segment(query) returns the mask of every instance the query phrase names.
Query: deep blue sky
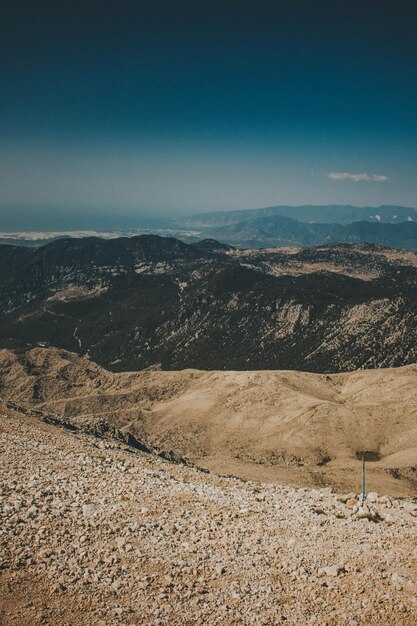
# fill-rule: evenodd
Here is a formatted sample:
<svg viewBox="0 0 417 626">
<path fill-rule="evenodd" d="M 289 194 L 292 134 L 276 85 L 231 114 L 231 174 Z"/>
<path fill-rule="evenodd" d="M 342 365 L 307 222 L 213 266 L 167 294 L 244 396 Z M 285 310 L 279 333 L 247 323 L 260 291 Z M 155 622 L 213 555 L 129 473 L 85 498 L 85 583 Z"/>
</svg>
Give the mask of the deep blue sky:
<svg viewBox="0 0 417 626">
<path fill-rule="evenodd" d="M 328 203 L 417 205 L 417 1 L 343 0 L 322 1 L 272 0 L 207 1 L 147 0 L 108 2 L 104 0 L 3 0 L 0 16 L 0 188 L 0 228 L 46 228 L 140 224 L 144 216 L 279 204 Z"/>
</svg>

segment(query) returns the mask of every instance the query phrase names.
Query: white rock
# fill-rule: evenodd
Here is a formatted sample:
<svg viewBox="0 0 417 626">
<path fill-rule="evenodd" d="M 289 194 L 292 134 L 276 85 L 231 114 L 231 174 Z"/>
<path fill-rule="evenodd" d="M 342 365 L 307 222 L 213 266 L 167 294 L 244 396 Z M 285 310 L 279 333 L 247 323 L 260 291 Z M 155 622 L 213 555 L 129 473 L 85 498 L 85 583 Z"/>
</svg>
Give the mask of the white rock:
<svg viewBox="0 0 417 626">
<path fill-rule="evenodd" d="M 336 577 L 345 572 L 345 568 L 344 565 L 334 565 L 332 566 L 326 566 L 318 569 L 318 576 L 323 576 Z"/>
</svg>

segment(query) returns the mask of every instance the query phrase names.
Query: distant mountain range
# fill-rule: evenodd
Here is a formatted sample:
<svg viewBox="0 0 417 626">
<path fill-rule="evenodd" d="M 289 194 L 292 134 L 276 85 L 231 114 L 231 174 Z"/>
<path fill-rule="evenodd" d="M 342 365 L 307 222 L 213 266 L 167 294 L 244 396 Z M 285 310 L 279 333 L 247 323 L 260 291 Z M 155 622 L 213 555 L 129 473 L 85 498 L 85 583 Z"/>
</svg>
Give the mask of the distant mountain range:
<svg viewBox="0 0 417 626">
<path fill-rule="evenodd" d="M 329 243 L 375 243 L 390 247 L 412 250 L 417 250 L 417 209 L 398 206 L 360 207 L 337 205 L 323 206 L 307 205 L 305 206 L 279 206 L 239 211 L 224 211 L 194 215 L 182 221 L 183 227 L 199 229 L 199 235 L 214 238 L 241 248 L 249 248 L 322 245 Z"/>
<path fill-rule="evenodd" d="M 166 369 L 295 369 L 326 373 L 338 371 L 403 365 L 417 361 L 417 255 L 366 244 L 345 245 L 337 244 L 303 249 L 237 250 L 210 239 L 189 245 L 174 238 L 141 236 L 108 240 L 93 238 L 59 240 L 38 248 L 0 245 L 0 346 L 21 350 L 36 346 L 53 346 L 78 352 L 115 371 L 159 367 Z"/>
<path fill-rule="evenodd" d="M 391 205 L 384 205 L 377 207 L 360 207 L 348 205 L 310 205 L 294 206 L 280 205 L 256 209 L 208 212 L 191 215 L 178 220 L 182 225 L 194 228 L 211 228 L 226 225 L 231 225 L 260 218 L 278 216 L 288 217 L 303 222 L 310 222 L 332 224 L 347 224 L 358 221 L 397 223 L 405 221 L 417 221 L 417 208 Z"/>
<path fill-rule="evenodd" d="M 329 243 L 374 243 L 402 249 L 417 250 L 417 209 L 399 206 L 359 207 L 340 205 L 330 205 L 326 206 L 306 205 L 304 206 L 277 206 L 251 210 L 225 211 L 198 214 L 177 219 L 167 219 L 165 227 L 153 230 L 140 228 L 134 229 L 106 231 L 28 232 L 0 233 L 0 244 L 38 247 L 52 241 L 67 238 L 77 239 L 94 236 L 106 239 L 111 239 L 149 234 L 154 234 L 166 237 L 173 237 L 187 243 L 196 243 L 203 239 L 213 239 L 241 248 L 251 248 L 321 245 Z"/>
<path fill-rule="evenodd" d="M 383 222 L 360 221 L 347 224 L 339 224 L 313 223 L 301 222 L 285 216 L 276 215 L 268 217 L 263 217 L 205 230 L 206 234 L 233 245 L 246 248 L 259 247 L 308 246 L 313 246 L 331 243 L 375 243 L 390 247 L 417 251 L 417 222 L 411 221 L 401 222 L 396 224 Z"/>
</svg>

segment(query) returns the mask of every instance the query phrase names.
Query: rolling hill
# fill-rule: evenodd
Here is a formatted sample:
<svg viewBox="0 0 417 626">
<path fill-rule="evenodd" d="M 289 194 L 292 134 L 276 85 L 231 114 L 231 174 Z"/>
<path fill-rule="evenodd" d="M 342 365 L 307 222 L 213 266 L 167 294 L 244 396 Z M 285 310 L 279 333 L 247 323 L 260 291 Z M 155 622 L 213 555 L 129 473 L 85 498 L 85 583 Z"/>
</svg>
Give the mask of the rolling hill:
<svg viewBox="0 0 417 626">
<path fill-rule="evenodd" d="M 0 350 L 0 397 L 14 407 L 70 429 L 102 436 L 108 432 L 143 450 L 152 450 L 174 460 L 189 459 L 198 465 L 220 473 L 237 475 L 250 480 L 270 480 L 299 485 L 322 486 L 330 485 L 340 491 L 358 490 L 360 482 L 361 453 L 366 452 L 373 462 L 368 463 L 368 489 L 395 495 L 417 493 L 417 427 L 415 419 L 417 396 L 417 366 L 333 375 L 324 375 L 285 371 L 211 371 L 188 370 L 173 372 L 145 371 L 114 374 L 75 354 L 55 349 L 36 348 L 22 355 L 8 350 Z"/>
</svg>

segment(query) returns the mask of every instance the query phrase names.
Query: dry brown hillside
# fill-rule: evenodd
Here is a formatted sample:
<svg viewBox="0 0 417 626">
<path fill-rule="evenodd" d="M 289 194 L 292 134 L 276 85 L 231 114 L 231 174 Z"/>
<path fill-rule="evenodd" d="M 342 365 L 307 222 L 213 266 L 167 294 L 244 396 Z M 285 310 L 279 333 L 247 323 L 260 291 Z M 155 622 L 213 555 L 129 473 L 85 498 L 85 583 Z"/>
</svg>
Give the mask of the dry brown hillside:
<svg viewBox="0 0 417 626">
<path fill-rule="evenodd" d="M 187 370 L 174 372 L 146 371 L 113 374 L 80 356 L 61 350 L 36 348 L 21 356 L 5 349 L 0 352 L 0 394 L 3 399 L 32 411 L 36 409 L 44 416 L 62 419 L 82 428 L 96 424 L 109 424 L 133 436 L 147 446 L 191 461 L 218 473 L 235 475 L 247 479 L 285 482 L 293 485 L 332 486 L 339 490 L 358 490 L 360 485 L 360 452 L 365 451 L 372 454 L 374 461 L 368 463 L 368 488 L 380 492 L 399 496 L 417 493 L 417 366 L 330 375 L 322 375 L 289 371 L 226 372 Z"/>
</svg>

